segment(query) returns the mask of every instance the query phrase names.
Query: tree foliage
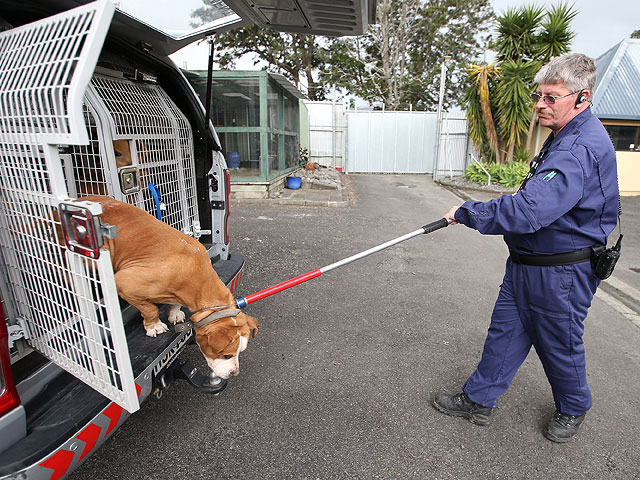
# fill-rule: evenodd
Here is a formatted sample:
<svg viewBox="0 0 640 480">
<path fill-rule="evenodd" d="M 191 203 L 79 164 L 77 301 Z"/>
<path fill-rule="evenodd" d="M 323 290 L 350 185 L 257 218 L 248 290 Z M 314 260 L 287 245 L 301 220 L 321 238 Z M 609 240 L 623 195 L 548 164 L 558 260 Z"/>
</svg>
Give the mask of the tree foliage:
<svg viewBox="0 0 640 480">
<path fill-rule="evenodd" d="M 257 60 L 268 63 L 268 69 L 284 74 L 297 85 L 307 85 L 310 99 L 323 100 L 330 89 L 337 89 L 345 95 L 355 95 L 372 103 L 382 101 L 390 109 L 409 102 L 419 108 L 432 108 L 437 104 L 440 78 L 440 66 L 446 55 L 451 57 L 444 106 L 457 102 L 466 87 L 465 65 L 477 58 L 485 49 L 488 38 L 487 32 L 493 15 L 489 0 L 378 0 L 377 23 L 369 26 L 368 33 L 362 36 L 337 39 L 275 32 L 252 25 L 216 36 L 216 60 L 222 68 L 232 68 L 239 57 L 248 53 L 254 53 Z M 192 17 L 199 20 L 198 24 L 212 20 L 213 5 L 219 0 L 202 0 L 205 6 L 194 11 Z"/>
<path fill-rule="evenodd" d="M 547 10 L 537 6 L 525 6 L 514 9 L 509 9 L 498 17 L 497 37 L 492 46 L 497 52 L 497 64 L 493 67 L 496 72 L 487 86 L 491 100 L 484 103 L 490 106 L 498 141 L 489 135 L 491 130 L 486 125 L 487 113 L 478 110 L 477 101 L 481 94 L 472 90 L 479 90 L 481 85 L 476 79 L 482 66 L 473 66 L 467 71 L 472 83 L 464 98 L 470 103 L 466 114 L 470 122 L 471 136 L 478 149 L 487 160 L 510 162 L 518 152 L 526 149 L 529 144 L 536 118 L 533 101 L 529 97 L 534 88 L 533 79 L 539 68 L 553 57 L 569 52 L 572 39 L 575 35 L 570 28 L 571 22 L 578 12 L 567 4 L 562 3 Z M 482 117 L 482 125 L 478 119 Z"/>
<path fill-rule="evenodd" d="M 466 77 L 463 73 L 465 66 L 476 59 L 485 48 L 488 37 L 482 33 L 487 31 L 493 16 L 488 0 L 407 0 L 400 2 L 392 0 L 378 0 L 377 23 L 369 26 L 369 32 L 362 37 L 338 39 L 332 47 L 332 60 L 323 71 L 323 79 L 332 86 L 365 99 L 372 103 L 380 101 L 393 110 L 401 104 L 412 104 L 417 108 L 429 109 L 437 105 L 440 79 L 440 66 L 446 56 L 451 57 L 444 101 L 445 107 L 458 101 L 465 89 Z"/>
<path fill-rule="evenodd" d="M 469 129 L 472 140 L 478 147 L 482 155 L 487 158 L 493 158 L 499 162 L 500 160 L 499 140 L 493 113 L 497 107 L 495 100 L 496 96 L 489 93 L 495 90 L 499 74 L 499 70 L 495 63 L 487 65 L 472 65 L 469 70 L 469 76 L 471 84 L 466 93 L 464 99 L 467 104 L 467 117 L 469 121 Z"/>
<path fill-rule="evenodd" d="M 631 33 L 630 38 L 636 39 L 640 39 L 640 29 L 633 31 L 632 34 Z"/>
</svg>

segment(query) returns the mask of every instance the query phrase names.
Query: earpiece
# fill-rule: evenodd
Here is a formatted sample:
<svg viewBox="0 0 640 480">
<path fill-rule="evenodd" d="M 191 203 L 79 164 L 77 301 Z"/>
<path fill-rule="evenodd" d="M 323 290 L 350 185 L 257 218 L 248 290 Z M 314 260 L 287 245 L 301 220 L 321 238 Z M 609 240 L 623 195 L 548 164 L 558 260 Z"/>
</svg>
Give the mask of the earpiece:
<svg viewBox="0 0 640 480">
<path fill-rule="evenodd" d="M 576 100 L 575 107 L 578 107 L 583 103 L 588 101 L 587 97 L 582 93 L 583 91 L 581 90 Z"/>
</svg>

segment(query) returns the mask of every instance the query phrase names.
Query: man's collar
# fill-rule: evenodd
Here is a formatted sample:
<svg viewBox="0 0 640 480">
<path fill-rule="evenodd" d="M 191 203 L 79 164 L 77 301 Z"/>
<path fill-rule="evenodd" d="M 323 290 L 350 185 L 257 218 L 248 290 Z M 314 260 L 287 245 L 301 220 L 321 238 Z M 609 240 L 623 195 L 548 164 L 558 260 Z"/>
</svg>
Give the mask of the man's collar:
<svg viewBox="0 0 640 480">
<path fill-rule="evenodd" d="M 556 138 L 569 134 L 568 132 L 572 133 L 575 129 L 584 123 L 592 114 L 590 105 L 583 111 L 574 117 L 560 130 L 556 136 Z"/>
</svg>

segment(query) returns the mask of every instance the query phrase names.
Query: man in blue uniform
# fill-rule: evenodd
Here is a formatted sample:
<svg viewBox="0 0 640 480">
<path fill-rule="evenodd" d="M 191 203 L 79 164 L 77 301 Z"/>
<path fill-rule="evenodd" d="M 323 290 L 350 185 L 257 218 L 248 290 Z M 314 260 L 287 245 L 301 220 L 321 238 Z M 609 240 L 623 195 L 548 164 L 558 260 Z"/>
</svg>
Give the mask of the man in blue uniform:
<svg viewBox="0 0 640 480">
<path fill-rule="evenodd" d="M 487 234 L 502 234 L 510 252 L 502 285 L 493 312 L 482 356 L 477 368 L 463 386 L 463 392 L 452 396 L 438 392 L 433 402 L 436 408 L 446 414 L 464 417 L 479 425 L 486 425 L 500 395 L 504 393 L 533 345 L 541 361 L 552 390 L 556 409 L 543 434 L 554 442 L 566 442 L 576 433 L 592 403 L 587 381 L 583 333 L 583 323 L 600 280 L 595 276 L 591 261 L 591 246 L 606 246 L 608 237 L 616 225 L 619 201 L 616 160 L 611 140 L 601 123 L 591 112 L 590 101 L 596 74 L 595 61 L 581 54 L 567 54 L 553 59 L 539 71 L 535 78 L 539 90 L 533 94 L 540 124 L 552 129 L 539 154 L 532 162 L 532 169 L 517 193 L 485 202 L 468 201 L 450 210 L 444 217 Z"/>
</svg>

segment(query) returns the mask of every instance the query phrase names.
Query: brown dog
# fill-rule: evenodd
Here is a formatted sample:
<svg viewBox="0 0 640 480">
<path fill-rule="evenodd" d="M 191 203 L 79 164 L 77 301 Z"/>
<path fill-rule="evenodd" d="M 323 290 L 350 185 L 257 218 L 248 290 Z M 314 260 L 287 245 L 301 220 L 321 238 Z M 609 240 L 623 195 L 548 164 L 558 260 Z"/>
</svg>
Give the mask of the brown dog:
<svg viewBox="0 0 640 480">
<path fill-rule="evenodd" d="M 158 303 L 170 304 L 168 320 L 173 324 L 184 321 L 185 316 L 179 306 L 184 306 L 192 312 L 191 321 L 197 323 L 212 314 L 211 307 L 236 305 L 234 298 L 214 270 L 205 247 L 199 242 L 154 217 L 145 211 L 134 206 L 104 196 L 88 196 L 78 200 L 97 202 L 102 205 L 103 212 L 100 216 L 105 223 L 117 226 L 117 235 L 115 239 L 105 239 L 104 247 L 110 251 L 118 294 L 142 313 L 146 334 L 153 337 L 167 331 L 168 327 L 159 320 Z M 238 353 L 246 349 L 251 332 L 255 338 L 257 331 L 257 319 L 240 312 L 237 316 L 224 318 L 195 329 L 195 338 L 209 366 L 218 377 L 225 378 L 239 373 Z"/>
</svg>

